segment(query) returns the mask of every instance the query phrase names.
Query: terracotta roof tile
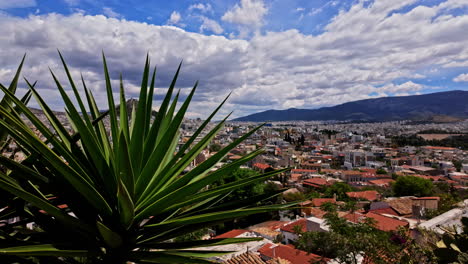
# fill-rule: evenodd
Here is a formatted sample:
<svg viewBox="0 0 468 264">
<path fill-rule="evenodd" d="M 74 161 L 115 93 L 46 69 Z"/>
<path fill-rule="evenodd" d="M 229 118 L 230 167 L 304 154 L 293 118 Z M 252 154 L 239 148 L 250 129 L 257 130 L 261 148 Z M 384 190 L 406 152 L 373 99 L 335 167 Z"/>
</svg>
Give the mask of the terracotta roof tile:
<svg viewBox="0 0 468 264">
<path fill-rule="evenodd" d="M 252 252 L 246 252 L 242 254 L 241 254 L 223 262 L 225 264 L 266 264 L 266 262 L 262 260 L 260 256 Z"/>
<path fill-rule="evenodd" d="M 307 231 L 307 224 L 306 226 L 307 219 L 303 218 L 300 219 L 285 225 L 280 228 L 281 231 L 287 231 L 285 232 L 295 233 L 294 228 L 296 226 L 300 226 L 302 231 L 305 232 Z"/>
<path fill-rule="evenodd" d="M 217 239 L 220 238 L 234 238 L 246 232 L 250 232 L 247 230 L 239 229 L 236 229 L 229 231 L 220 235 L 213 237 Z"/>
<path fill-rule="evenodd" d="M 287 260 L 292 264 L 302 264 L 311 263 L 314 261 L 319 261 L 322 259 L 327 262 L 327 259 L 321 257 L 321 256 L 310 253 L 293 248 L 289 246 L 278 244 L 274 244 L 268 243 L 259 249 L 260 254 L 269 258 L 279 258 Z"/>
<path fill-rule="evenodd" d="M 331 203 L 336 203 L 336 199 L 334 198 L 315 198 L 311 200 L 313 206 L 318 207 L 319 207 L 323 204 L 328 202 Z"/>
<path fill-rule="evenodd" d="M 270 165 L 262 163 L 256 163 L 252 165 L 254 166 L 252 167 L 260 168 L 258 169 L 264 170 L 271 167 Z"/>
<path fill-rule="evenodd" d="M 374 201 L 379 199 L 380 198 L 380 194 L 377 191 L 373 190 L 367 190 L 369 191 L 351 192 L 346 192 L 346 195 L 351 198 L 358 199 L 365 199 L 369 201 Z"/>
</svg>

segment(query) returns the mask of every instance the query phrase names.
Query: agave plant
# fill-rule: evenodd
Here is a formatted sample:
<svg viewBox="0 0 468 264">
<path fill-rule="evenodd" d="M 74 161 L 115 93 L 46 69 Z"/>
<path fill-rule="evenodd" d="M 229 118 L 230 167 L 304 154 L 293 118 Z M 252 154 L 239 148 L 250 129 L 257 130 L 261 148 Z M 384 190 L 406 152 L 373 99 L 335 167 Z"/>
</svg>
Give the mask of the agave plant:
<svg viewBox="0 0 468 264">
<path fill-rule="evenodd" d="M 65 105 L 68 119 L 73 128 L 73 134 L 69 132 L 29 81 L 25 80 L 31 92 L 47 118 L 47 124 L 43 122 L 9 89 L 0 84 L 5 97 L 14 104 L 14 108 L 0 105 L 0 131 L 7 131 L 28 157 L 20 163 L 0 155 L 0 163 L 9 170 L 0 174 L 0 188 L 15 197 L 2 212 L 22 221 L 0 227 L 0 262 L 12 263 L 125 263 L 129 261 L 137 263 L 209 263 L 209 257 L 227 253 L 202 249 L 208 246 L 246 242 L 256 238 L 217 239 L 175 242 L 176 237 L 229 220 L 253 214 L 282 209 L 287 205 L 257 206 L 258 202 L 273 194 L 252 197 L 247 200 L 223 204 L 218 201 L 234 190 L 264 180 L 285 170 L 274 171 L 216 187 L 208 187 L 212 183 L 261 153 L 259 149 L 213 172 L 213 167 L 232 149 L 260 128 L 255 128 L 230 144 L 188 172 L 183 172 L 223 127 L 226 118 L 217 124 L 196 144 L 195 139 L 201 134 L 226 100 L 226 98 L 200 126 L 189 140 L 178 149 L 180 126 L 197 86 L 196 82 L 188 97 L 178 106 L 179 93 L 173 95 L 180 68 L 179 66 L 155 117 L 152 116 L 152 103 L 157 69 L 151 70 L 148 56 L 145 63 L 138 103 L 130 115 L 126 110 L 124 82 L 120 76 L 120 101 L 119 114 L 116 109 L 106 60 L 103 54 L 103 62 L 108 104 L 108 111 L 100 112 L 92 93 L 81 76 L 85 97 L 81 97 L 77 87 L 61 54 L 59 52 L 76 104 L 53 72 L 51 73 Z M 24 229 L 25 223 L 34 223 L 34 229 Z M 20 117 L 19 110 L 31 124 L 33 129 Z M 109 128 L 105 126 L 103 120 L 108 120 Z M 41 133 L 43 139 L 35 133 L 35 129 Z"/>
<path fill-rule="evenodd" d="M 23 58 L 17 70 L 15 75 L 8 88 L 8 89 L 11 93 L 15 94 L 17 87 L 20 72 L 24 62 L 25 57 L 23 55 Z M 0 130 L 0 153 L 2 153 L 6 148 L 6 147 L 10 141 L 10 139 L 6 130 Z M 10 109 L 14 106 L 12 102 L 7 96 L 3 96 L 1 100 L 0 101 L 0 105 L 5 108 L 5 109 L 11 113 Z M 21 100 L 25 105 L 29 102 L 31 95 L 30 91 L 28 91 Z M 16 108 L 16 113 L 21 113 L 20 109 Z M 3 119 L 3 118 L 0 114 L 0 118 Z"/>
</svg>

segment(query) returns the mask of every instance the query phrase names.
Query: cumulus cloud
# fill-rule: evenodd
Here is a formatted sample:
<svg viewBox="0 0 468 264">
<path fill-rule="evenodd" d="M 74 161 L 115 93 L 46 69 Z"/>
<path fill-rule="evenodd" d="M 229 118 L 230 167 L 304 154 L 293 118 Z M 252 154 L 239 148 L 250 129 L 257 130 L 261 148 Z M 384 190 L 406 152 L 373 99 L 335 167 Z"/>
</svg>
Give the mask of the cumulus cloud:
<svg viewBox="0 0 468 264">
<path fill-rule="evenodd" d="M 114 11 L 112 8 L 108 7 L 104 7 L 103 10 L 103 15 L 104 13 L 107 17 L 114 18 L 121 18 L 122 16 L 122 15 Z"/>
<path fill-rule="evenodd" d="M 170 16 L 170 17 L 167 22 L 167 24 L 171 25 L 175 25 L 179 24 L 179 23 L 181 20 L 181 14 L 179 12 L 175 11 L 173 11 Z"/>
<path fill-rule="evenodd" d="M 0 9 L 19 8 L 23 8 L 36 6 L 37 4 L 35 0 L 1 0 L 0 3 Z"/>
<path fill-rule="evenodd" d="M 198 10 L 203 13 L 212 12 L 213 12 L 212 6 L 208 3 L 206 4 L 200 3 L 196 3 L 198 4 L 194 4 L 190 6 L 189 7 L 189 11 Z"/>
<path fill-rule="evenodd" d="M 453 81 L 456 82 L 468 82 L 468 73 L 464 73 L 466 74 L 461 74 L 454 78 Z"/>
<path fill-rule="evenodd" d="M 146 52 L 150 53 L 153 64 L 158 64 L 157 94 L 156 101 L 160 99 L 170 81 L 178 63 L 183 59 L 183 67 L 177 86 L 184 96 L 196 80 L 200 79 L 200 84 L 190 113 L 204 116 L 232 90 L 232 96 L 223 111 L 235 110 L 234 117 L 268 109 L 301 108 L 313 108 L 380 96 L 415 94 L 427 89 L 419 80 L 422 72 L 430 78 L 432 73 L 426 69 L 441 69 L 454 62 L 461 63 L 468 61 L 468 15 L 464 14 L 436 19 L 446 15 L 446 11 L 457 6 L 456 1 L 449 1 L 430 7 L 413 5 L 409 2 L 378 0 L 370 5 L 357 3 L 348 10 L 341 11 L 325 28 L 325 32 L 319 35 L 306 35 L 294 29 L 281 32 L 270 32 L 255 35 L 249 39 L 231 39 L 215 35 L 208 36 L 183 30 L 174 26 L 159 26 L 131 21 L 111 19 L 102 15 L 94 16 L 75 14 L 68 16 L 52 14 L 22 18 L 0 15 L 0 43 L 0 83 L 9 83 L 23 53 L 29 52 L 23 74 L 29 79 L 38 81 L 38 89 L 48 94 L 55 109 L 63 107 L 53 95 L 54 85 L 48 73 L 48 65 L 59 74 L 60 70 L 56 49 L 60 49 L 70 64 L 73 76 L 78 78 L 81 71 L 98 99 L 98 103 L 105 107 L 104 85 L 102 81 L 102 66 L 99 54 L 102 49 L 106 52 L 113 81 L 117 83 L 119 72 L 123 73 L 129 91 L 128 96 L 135 96 L 138 91 L 141 68 Z M 406 5 L 411 5 L 405 12 L 397 11 Z M 63 75 L 59 75 L 60 80 L 66 80 Z"/>
<path fill-rule="evenodd" d="M 226 12 L 221 18 L 224 21 L 239 25 L 240 37 L 246 37 L 250 31 L 259 29 L 263 25 L 264 21 L 264 17 L 268 10 L 263 1 L 264 0 L 241 0 L 239 4 L 241 5 L 237 4 Z"/>
<path fill-rule="evenodd" d="M 200 27 L 200 32 L 210 31 L 216 33 L 214 34 L 219 34 L 223 33 L 224 30 L 223 29 L 216 21 L 203 16 L 201 18 L 202 22 L 202 24 Z"/>
</svg>

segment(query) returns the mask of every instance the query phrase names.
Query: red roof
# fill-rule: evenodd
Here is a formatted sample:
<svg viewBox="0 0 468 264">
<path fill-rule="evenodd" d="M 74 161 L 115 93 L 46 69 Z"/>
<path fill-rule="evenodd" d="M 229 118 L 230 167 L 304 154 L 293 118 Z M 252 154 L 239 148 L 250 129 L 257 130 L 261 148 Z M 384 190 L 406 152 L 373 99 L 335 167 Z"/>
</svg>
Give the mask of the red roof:
<svg viewBox="0 0 468 264">
<path fill-rule="evenodd" d="M 386 208 L 376 209 L 368 211 L 371 212 L 381 214 L 387 214 L 392 215 L 399 216 L 398 212 L 396 212 L 393 208 L 389 207 Z"/>
<path fill-rule="evenodd" d="M 293 169 L 292 168 L 291 173 L 317 173 L 317 170 L 303 169 Z"/>
<path fill-rule="evenodd" d="M 321 178 L 310 178 L 312 179 L 307 179 L 303 181 L 303 185 L 304 184 L 315 187 L 320 187 L 328 185 L 332 185 L 325 179 Z"/>
<path fill-rule="evenodd" d="M 222 234 L 215 237 L 213 237 L 217 239 L 220 238 L 234 238 L 242 234 L 251 231 L 239 229 L 235 229 L 233 230 L 232 230 Z"/>
<path fill-rule="evenodd" d="M 302 218 L 300 219 L 285 225 L 280 228 L 281 231 L 287 231 L 285 232 L 295 233 L 294 228 L 296 226 L 300 226 L 303 233 L 307 231 L 307 227 L 306 222 L 307 224 L 307 220 L 306 218 Z"/>
<path fill-rule="evenodd" d="M 311 201 L 313 205 L 313 206 L 318 207 L 319 207 L 323 204 L 328 202 L 332 203 L 336 203 L 336 199 L 334 198 L 315 198 L 311 200 Z"/>
<path fill-rule="evenodd" d="M 380 194 L 377 191 L 373 190 L 367 190 L 369 191 L 352 192 L 348 192 L 346 193 L 348 197 L 358 199 L 365 199 L 369 201 L 374 201 L 379 199 L 380 198 Z"/>
<path fill-rule="evenodd" d="M 293 247 L 280 244 L 273 244 L 269 243 L 261 247 L 258 251 L 260 254 L 269 258 L 279 258 L 287 260 L 292 264 L 297 264 L 314 263 L 321 260 L 327 261 L 327 259 L 320 257 L 322 256 L 317 255 L 293 248 Z"/>
<path fill-rule="evenodd" d="M 369 183 L 380 186 L 389 186 L 391 182 L 396 182 L 392 179 L 376 179 L 378 180 L 373 180 L 369 181 Z"/>
<path fill-rule="evenodd" d="M 302 178 L 302 174 L 293 173 L 292 175 L 291 173 L 291 180 L 296 181 L 300 180 Z"/>
<path fill-rule="evenodd" d="M 407 222 L 396 219 L 372 212 L 368 212 L 367 214 L 355 213 L 351 213 L 344 216 L 349 221 L 357 223 L 358 222 L 362 222 L 367 217 L 371 218 L 375 220 L 375 227 L 380 230 L 385 231 L 394 231 L 398 230 L 399 227 L 404 227 L 409 226 L 409 223 Z"/>
<path fill-rule="evenodd" d="M 253 164 L 253 167 L 256 167 L 262 170 L 264 170 L 272 166 L 270 166 L 270 165 L 262 163 L 257 163 Z"/>
<path fill-rule="evenodd" d="M 385 216 L 376 213 L 370 212 L 365 215 L 368 217 L 372 218 L 377 221 L 376 222 L 376 228 L 377 228 L 383 231 L 394 231 L 398 230 L 399 227 L 404 227 L 409 226 L 409 223 L 404 221 Z"/>
<path fill-rule="evenodd" d="M 378 176 L 374 173 L 370 172 L 364 172 L 363 174 L 362 172 L 362 177 L 367 178 L 375 178 Z"/>
<path fill-rule="evenodd" d="M 377 170 L 378 169 L 366 168 L 361 168 L 360 170 L 370 173 L 376 174 Z"/>
<path fill-rule="evenodd" d="M 328 212 L 326 212 L 318 208 L 310 208 L 310 212 L 312 216 L 322 219 L 323 219 L 324 215 Z"/>
</svg>

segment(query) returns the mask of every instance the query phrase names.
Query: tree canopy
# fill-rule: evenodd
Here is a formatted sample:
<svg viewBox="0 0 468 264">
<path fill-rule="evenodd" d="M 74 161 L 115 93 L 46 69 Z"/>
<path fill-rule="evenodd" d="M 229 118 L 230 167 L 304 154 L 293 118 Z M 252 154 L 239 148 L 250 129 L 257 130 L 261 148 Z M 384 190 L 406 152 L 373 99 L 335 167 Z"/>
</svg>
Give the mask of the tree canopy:
<svg viewBox="0 0 468 264">
<path fill-rule="evenodd" d="M 396 196 L 417 196 L 419 197 L 424 196 L 428 196 L 432 194 L 433 186 L 432 182 L 429 180 L 414 176 L 402 176 L 397 178 L 395 183 L 393 185 L 393 191 Z"/>
</svg>

